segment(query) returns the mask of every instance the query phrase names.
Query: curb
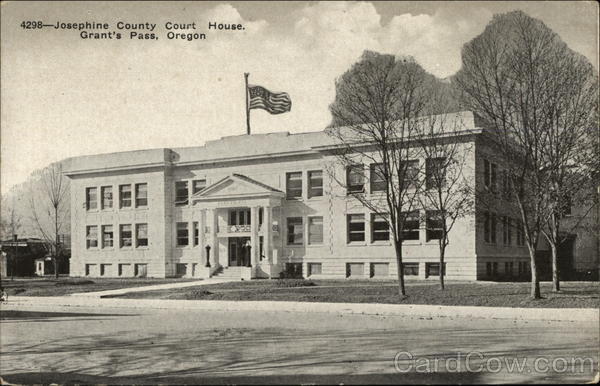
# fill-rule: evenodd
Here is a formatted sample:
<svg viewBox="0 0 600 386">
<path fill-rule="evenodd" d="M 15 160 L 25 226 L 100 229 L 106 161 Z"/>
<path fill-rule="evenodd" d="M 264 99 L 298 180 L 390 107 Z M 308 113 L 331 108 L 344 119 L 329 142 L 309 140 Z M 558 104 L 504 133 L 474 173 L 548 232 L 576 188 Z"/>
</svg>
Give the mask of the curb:
<svg viewBox="0 0 600 386">
<path fill-rule="evenodd" d="M 145 309 L 167 309 L 221 311 L 242 311 L 322 313 L 351 314 L 437 318 L 498 319 L 576 322 L 598 322 L 600 318 L 600 310 L 596 309 L 566 308 L 561 309 L 553 308 L 520 308 L 498 307 L 453 306 L 415 305 L 381 304 L 296 302 L 276 301 L 240 301 L 192 300 L 144 299 L 89 298 L 81 297 L 35 297 L 13 296 L 6 305 L 16 305 L 90 307 L 128 308 Z"/>
</svg>

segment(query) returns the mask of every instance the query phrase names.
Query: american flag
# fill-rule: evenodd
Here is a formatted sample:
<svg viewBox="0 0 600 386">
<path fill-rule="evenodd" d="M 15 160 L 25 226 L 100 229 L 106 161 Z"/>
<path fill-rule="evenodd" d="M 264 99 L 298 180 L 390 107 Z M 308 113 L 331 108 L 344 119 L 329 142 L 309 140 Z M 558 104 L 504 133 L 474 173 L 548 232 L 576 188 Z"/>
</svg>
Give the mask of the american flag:
<svg viewBox="0 0 600 386">
<path fill-rule="evenodd" d="M 260 86 L 248 85 L 249 99 L 249 109 L 263 109 L 272 114 L 280 114 L 291 110 L 291 100 L 288 94 L 284 92 L 278 92 L 274 93 Z"/>
</svg>

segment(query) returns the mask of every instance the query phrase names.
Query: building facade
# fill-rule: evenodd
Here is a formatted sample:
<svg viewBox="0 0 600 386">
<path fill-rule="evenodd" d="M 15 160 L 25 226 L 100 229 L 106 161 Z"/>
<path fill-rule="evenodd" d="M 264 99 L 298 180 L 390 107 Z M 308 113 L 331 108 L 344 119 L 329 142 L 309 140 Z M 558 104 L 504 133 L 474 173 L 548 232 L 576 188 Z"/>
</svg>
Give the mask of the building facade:
<svg viewBox="0 0 600 386">
<path fill-rule="evenodd" d="M 394 249 L 384 222 L 364 207 L 332 177 L 332 173 L 344 174 L 331 151 L 333 140 L 325 131 L 295 134 L 279 133 L 227 137 L 196 147 L 145 150 L 71 158 L 67 161 L 65 174 L 71 179 L 71 275 L 101 277 L 206 277 L 221 275 L 248 279 L 260 277 L 273 278 L 285 271 L 316 278 L 395 278 L 397 269 Z M 527 275 L 529 260 L 522 233 L 515 227 L 517 215 L 502 210 L 510 206 L 499 199 L 498 210 L 476 208 L 472 215 L 459 219 L 449 236 L 445 270 L 448 279 L 473 280 Z M 412 219 L 403 248 L 406 278 L 435 278 L 440 274 L 438 241 L 428 225 L 429 210 L 423 209 Z M 466 172 L 476 189 L 478 184 L 501 186 L 502 165 L 482 136 L 483 130 L 476 126 L 473 114 L 465 112 L 453 115 L 452 119 L 460 119 L 465 128 L 456 139 L 464 145 L 467 162 Z M 367 182 L 363 188 L 367 195 L 381 194 L 376 185 Z M 415 164 L 423 168 L 427 160 L 416 159 Z M 365 173 L 369 173 L 369 165 L 365 165 Z"/>
</svg>

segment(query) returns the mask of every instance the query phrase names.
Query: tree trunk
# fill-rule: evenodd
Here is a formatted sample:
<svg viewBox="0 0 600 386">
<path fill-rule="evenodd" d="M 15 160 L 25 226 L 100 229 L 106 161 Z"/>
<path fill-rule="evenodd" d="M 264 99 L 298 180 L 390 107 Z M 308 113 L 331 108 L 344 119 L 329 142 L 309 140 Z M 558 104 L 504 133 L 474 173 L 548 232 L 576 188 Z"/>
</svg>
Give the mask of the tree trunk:
<svg viewBox="0 0 600 386">
<path fill-rule="evenodd" d="M 60 243 L 59 239 L 58 228 L 58 206 L 54 204 L 55 229 L 55 238 L 54 259 L 54 268 L 55 278 L 57 279 L 59 278 L 58 261 L 59 243 Z"/>
<path fill-rule="evenodd" d="M 554 243 L 550 243 L 551 250 L 552 256 L 552 274 L 553 288 L 553 292 L 559 292 L 560 290 L 559 274 L 558 259 L 558 246 Z"/>
<path fill-rule="evenodd" d="M 406 296 L 406 293 L 404 279 L 404 270 L 402 262 L 402 242 L 395 241 L 395 247 L 397 266 L 397 272 L 399 283 L 399 295 L 402 297 Z"/>
<path fill-rule="evenodd" d="M 560 242 L 559 233 L 560 220 L 555 212 L 552 216 L 552 222 L 553 226 L 551 230 L 552 234 L 552 239 L 549 243 L 551 247 L 552 257 L 552 273 L 553 287 L 553 291 L 556 292 L 560 291 L 559 277 L 558 256 L 558 247 Z"/>
<path fill-rule="evenodd" d="M 530 297 L 533 299 L 540 299 L 541 297 L 540 286 L 535 258 L 535 251 L 530 248 L 529 251 L 530 256 L 531 274 L 531 282 Z"/>
<path fill-rule="evenodd" d="M 440 245 L 440 257 L 439 262 L 440 266 L 439 271 L 440 286 L 440 290 L 444 290 L 445 288 L 444 278 L 445 274 L 444 264 L 445 256 L 445 248 L 444 243 L 443 241 Z"/>
</svg>

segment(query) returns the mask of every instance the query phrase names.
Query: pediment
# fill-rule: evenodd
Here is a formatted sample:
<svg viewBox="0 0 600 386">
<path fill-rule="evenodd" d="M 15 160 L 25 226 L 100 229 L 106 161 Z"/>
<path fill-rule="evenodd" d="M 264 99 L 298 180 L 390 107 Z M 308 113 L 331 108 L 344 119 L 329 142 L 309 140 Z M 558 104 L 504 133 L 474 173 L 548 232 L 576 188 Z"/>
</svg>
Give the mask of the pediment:
<svg viewBox="0 0 600 386">
<path fill-rule="evenodd" d="M 227 199 L 271 197 L 282 197 L 284 193 L 279 190 L 245 176 L 238 174 L 232 174 L 203 189 L 192 196 L 192 201 L 212 200 L 216 199 L 223 200 Z"/>
</svg>

